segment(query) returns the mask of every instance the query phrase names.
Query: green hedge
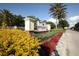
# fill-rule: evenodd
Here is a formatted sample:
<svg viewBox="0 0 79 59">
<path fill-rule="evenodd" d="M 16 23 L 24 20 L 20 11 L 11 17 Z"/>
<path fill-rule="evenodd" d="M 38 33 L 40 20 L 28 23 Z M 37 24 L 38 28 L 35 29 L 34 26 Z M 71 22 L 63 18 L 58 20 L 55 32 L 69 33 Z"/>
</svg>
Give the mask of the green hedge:
<svg viewBox="0 0 79 59">
<path fill-rule="evenodd" d="M 34 36 L 38 38 L 39 39 L 44 40 L 49 39 L 49 38 L 57 33 L 56 31 L 50 31 L 52 32 L 47 32 L 46 34 L 34 33 Z"/>
<path fill-rule="evenodd" d="M 46 40 L 53 36 L 57 33 L 60 32 L 64 32 L 66 30 L 60 29 L 55 29 L 51 30 L 51 31 L 46 33 L 46 34 L 34 33 L 33 35 L 39 39 L 44 40 Z"/>
</svg>

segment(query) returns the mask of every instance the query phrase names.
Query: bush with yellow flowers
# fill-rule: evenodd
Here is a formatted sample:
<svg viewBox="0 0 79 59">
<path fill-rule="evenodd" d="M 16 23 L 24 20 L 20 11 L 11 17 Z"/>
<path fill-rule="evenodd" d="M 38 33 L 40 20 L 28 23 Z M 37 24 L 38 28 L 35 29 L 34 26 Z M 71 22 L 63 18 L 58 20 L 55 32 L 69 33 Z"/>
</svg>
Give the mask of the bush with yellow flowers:
<svg viewBox="0 0 79 59">
<path fill-rule="evenodd" d="M 40 48 L 39 44 L 39 40 L 36 38 L 32 36 L 28 33 L 21 30 L 15 29 L 0 29 L 0 55 L 3 56 L 38 56 L 39 55 L 38 52 L 39 47 Z"/>
</svg>

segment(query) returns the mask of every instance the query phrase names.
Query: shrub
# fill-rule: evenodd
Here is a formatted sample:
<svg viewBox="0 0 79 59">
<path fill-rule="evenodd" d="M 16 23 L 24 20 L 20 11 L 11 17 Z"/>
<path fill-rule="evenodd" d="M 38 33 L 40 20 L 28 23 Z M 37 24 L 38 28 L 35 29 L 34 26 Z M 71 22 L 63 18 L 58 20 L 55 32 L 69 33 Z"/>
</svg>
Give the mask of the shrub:
<svg viewBox="0 0 79 59">
<path fill-rule="evenodd" d="M 49 32 L 44 35 L 43 35 L 42 39 L 46 40 L 47 39 L 48 39 L 57 33 L 52 31 L 50 32 Z"/>
<path fill-rule="evenodd" d="M 36 33 L 32 34 L 39 39 L 44 40 L 46 40 L 55 35 L 56 33 L 61 32 L 65 32 L 65 30 L 61 29 L 55 29 L 51 30 L 51 31 L 44 34 Z"/>
<path fill-rule="evenodd" d="M 79 31 L 79 22 L 75 24 L 74 30 Z"/>
<path fill-rule="evenodd" d="M 56 48 L 56 46 L 58 43 L 60 38 L 63 33 L 61 32 L 58 33 L 53 37 L 49 40 L 44 42 L 43 45 L 49 49 L 47 49 L 49 53 L 49 54 L 53 52 L 55 52 Z"/>
<path fill-rule="evenodd" d="M 41 33 L 33 34 L 33 35 L 39 39 L 44 40 L 50 39 L 49 38 L 57 33 L 56 31 L 49 31 L 51 32 L 47 32 L 46 34 L 39 34 Z"/>
<path fill-rule="evenodd" d="M 7 26 L 6 22 L 2 22 L 2 28 L 7 28 Z"/>
<path fill-rule="evenodd" d="M 28 33 L 17 29 L 0 29 L 0 55 L 3 56 L 10 56 L 8 55 L 17 56 L 35 56 L 39 55 L 38 52 L 39 44 L 39 40 L 36 40 L 38 39 L 32 36 Z"/>
</svg>

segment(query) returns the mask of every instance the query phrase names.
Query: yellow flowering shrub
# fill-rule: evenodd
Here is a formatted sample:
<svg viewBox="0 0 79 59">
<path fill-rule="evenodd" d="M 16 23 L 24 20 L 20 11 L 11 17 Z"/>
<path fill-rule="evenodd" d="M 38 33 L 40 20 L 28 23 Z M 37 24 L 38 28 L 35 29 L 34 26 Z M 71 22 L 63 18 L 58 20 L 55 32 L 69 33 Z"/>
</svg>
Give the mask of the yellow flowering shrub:
<svg viewBox="0 0 79 59">
<path fill-rule="evenodd" d="M 32 36 L 28 33 L 21 30 L 15 29 L 0 29 L 0 55 L 3 56 L 11 56 L 9 55 L 14 56 L 38 56 L 39 55 L 38 52 L 38 48 L 40 48 L 39 45 L 39 40 L 36 38 Z"/>
</svg>

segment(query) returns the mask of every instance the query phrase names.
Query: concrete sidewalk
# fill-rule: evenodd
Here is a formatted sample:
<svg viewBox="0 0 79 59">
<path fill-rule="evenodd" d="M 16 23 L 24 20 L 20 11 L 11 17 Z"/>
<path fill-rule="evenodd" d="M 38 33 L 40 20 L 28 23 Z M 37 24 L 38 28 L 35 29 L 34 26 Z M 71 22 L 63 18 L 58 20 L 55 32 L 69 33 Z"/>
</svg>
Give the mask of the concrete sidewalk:
<svg viewBox="0 0 79 59">
<path fill-rule="evenodd" d="M 79 32 L 74 31 L 70 30 L 67 30 L 62 36 L 59 41 L 58 46 L 57 44 L 56 48 L 60 56 L 79 56 Z"/>
</svg>

